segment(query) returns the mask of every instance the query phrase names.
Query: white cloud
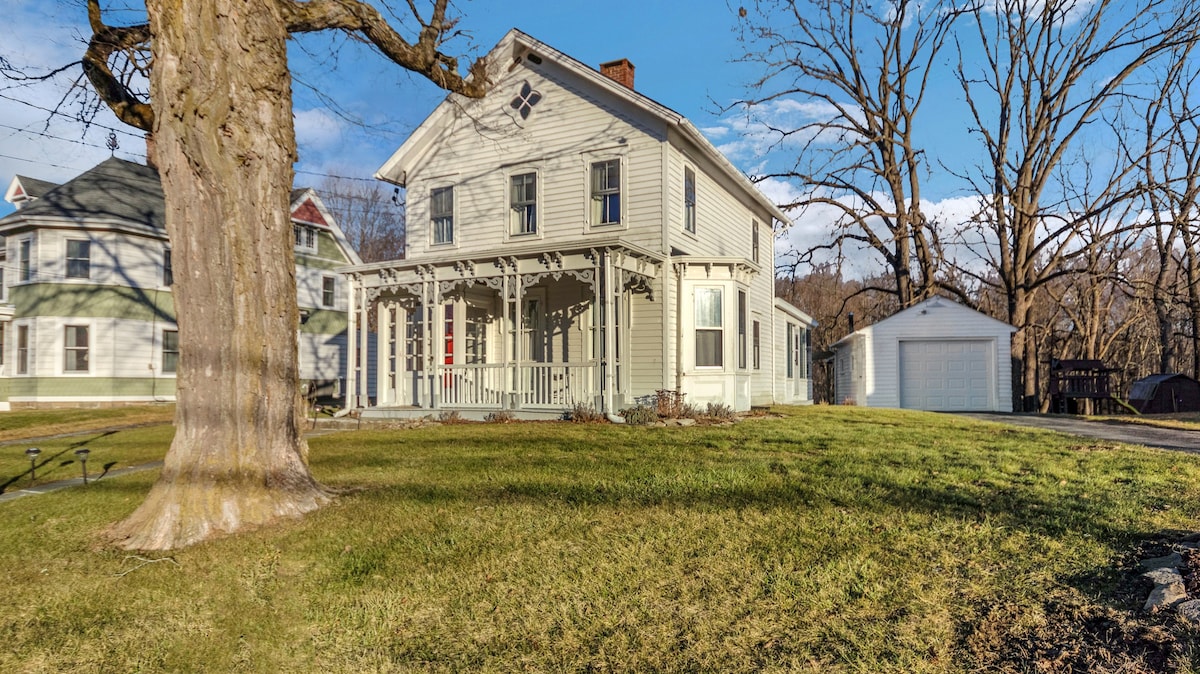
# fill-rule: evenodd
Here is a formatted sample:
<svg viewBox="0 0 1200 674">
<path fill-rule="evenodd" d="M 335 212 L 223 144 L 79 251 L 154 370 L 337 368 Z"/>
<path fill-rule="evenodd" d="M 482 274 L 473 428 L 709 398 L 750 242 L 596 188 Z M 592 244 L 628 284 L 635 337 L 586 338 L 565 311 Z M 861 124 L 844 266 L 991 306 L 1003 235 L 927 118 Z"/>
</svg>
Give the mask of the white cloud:
<svg viewBox="0 0 1200 674">
<path fill-rule="evenodd" d="M 703 133 L 716 143 L 728 137 L 733 139 L 718 145 L 718 149 L 735 162 L 763 158 L 768 152 L 781 149 L 799 151 L 804 145 L 812 143 L 823 144 L 845 143 L 852 132 L 827 126 L 844 115 L 837 107 L 824 101 L 807 101 L 785 98 L 742 107 L 719 120 L 719 125 L 705 128 Z M 856 109 L 851 106 L 844 106 L 850 115 L 855 115 Z"/>
</svg>

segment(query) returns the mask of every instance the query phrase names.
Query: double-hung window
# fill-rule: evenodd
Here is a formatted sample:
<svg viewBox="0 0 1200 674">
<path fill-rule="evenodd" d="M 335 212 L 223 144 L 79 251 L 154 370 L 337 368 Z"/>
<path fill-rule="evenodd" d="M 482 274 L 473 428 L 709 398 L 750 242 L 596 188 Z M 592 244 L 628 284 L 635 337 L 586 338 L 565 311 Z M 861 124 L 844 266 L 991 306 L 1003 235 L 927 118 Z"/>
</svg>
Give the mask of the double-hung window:
<svg viewBox="0 0 1200 674">
<path fill-rule="evenodd" d="M 77 279 L 90 279 L 90 241 L 69 239 L 66 243 L 66 278 Z"/>
<path fill-rule="evenodd" d="M 32 280 L 32 239 L 27 238 L 20 241 L 18 245 L 18 280 L 24 282 Z"/>
<path fill-rule="evenodd" d="M 454 243 L 454 190 L 453 185 L 439 188 L 435 188 L 431 191 L 430 206 L 430 213 L 433 245 Z"/>
<path fill-rule="evenodd" d="M 161 370 L 163 374 L 176 373 L 177 371 L 179 354 L 179 347 L 178 334 L 177 330 L 163 330 L 161 335 L 162 339 L 162 365 Z"/>
<path fill-rule="evenodd" d="M 738 331 L 738 369 L 746 369 L 747 365 L 748 346 L 747 341 L 747 292 L 740 290 L 737 293 Z"/>
<path fill-rule="evenodd" d="M 16 350 L 16 374 L 21 375 L 29 374 L 29 326 L 25 325 L 17 325 Z"/>
<path fill-rule="evenodd" d="M 325 276 L 322 280 L 322 306 L 328 308 L 334 306 L 335 300 L 336 278 L 332 276 Z"/>
<path fill-rule="evenodd" d="M 757 370 L 761 369 L 760 331 L 760 321 L 753 321 L 752 326 L 752 347 L 753 369 Z"/>
<path fill-rule="evenodd" d="M 684 228 L 687 232 L 696 233 L 696 184 L 694 171 L 690 168 L 685 168 L 684 175 Z"/>
<path fill-rule="evenodd" d="M 760 247 L 760 241 L 759 224 L 757 220 L 753 220 L 752 223 L 751 260 L 755 263 L 759 263 Z"/>
<path fill-rule="evenodd" d="M 89 328 L 85 326 L 77 326 L 67 325 L 65 329 L 64 352 L 64 372 L 85 373 L 89 371 Z"/>
<path fill-rule="evenodd" d="M 592 226 L 605 225 L 616 225 L 621 223 L 620 159 L 612 159 L 591 163 L 591 222 Z"/>
<path fill-rule="evenodd" d="M 0 236 L 0 300 L 5 300 L 7 297 L 6 270 L 7 272 L 7 249 L 3 238 Z"/>
<path fill-rule="evenodd" d="M 173 285 L 173 267 L 171 249 L 169 248 L 163 248 L 162 269 L 162 286 L 169 286 Z"/>
<path fill-rule="evenodd" d="M 294 224 L 295 247 L 300 250 L 313 251 L 317 251 L 317 233 L 316 228 L 304 225 Z"/>
<path fill-rule="evenodd" d="M 510 235 L 536 234 L 537 230 L 537 173 L 531 172 L 514 175 L 510 177 Z"/>
<path fill-rule="evenodd" d="M 723 288 L 701 287 L 695 290 L 695 361 L 697 367 L 723 367 Z"/>
</svg>

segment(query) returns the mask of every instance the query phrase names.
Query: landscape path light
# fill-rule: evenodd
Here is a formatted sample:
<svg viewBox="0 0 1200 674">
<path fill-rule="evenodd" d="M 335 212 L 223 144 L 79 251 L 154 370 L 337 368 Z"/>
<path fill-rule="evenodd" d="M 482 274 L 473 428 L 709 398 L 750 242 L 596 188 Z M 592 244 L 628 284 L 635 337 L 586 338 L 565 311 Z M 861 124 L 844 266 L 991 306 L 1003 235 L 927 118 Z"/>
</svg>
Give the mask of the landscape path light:
<svg viewBox="0 0 1200 674">
<path fill-rule="evenodd" d="M 36 480 L 36 473 L 35 475 L 37 459 L 41 452 L 40 448 L 32 447 L 25 450 L 25 454 L 29 459 L 31 463 L 31 483 Z"/>
<path fill-rule="evenodd" d="M 82 446 L 74 451 L 75 456 L 80 460 L 82 468 L 83 482 L 85 486 L 88 484 L 88 477 L 86 465 L 87 460 L 90 453 L 90 450 Z"/>
</svg>

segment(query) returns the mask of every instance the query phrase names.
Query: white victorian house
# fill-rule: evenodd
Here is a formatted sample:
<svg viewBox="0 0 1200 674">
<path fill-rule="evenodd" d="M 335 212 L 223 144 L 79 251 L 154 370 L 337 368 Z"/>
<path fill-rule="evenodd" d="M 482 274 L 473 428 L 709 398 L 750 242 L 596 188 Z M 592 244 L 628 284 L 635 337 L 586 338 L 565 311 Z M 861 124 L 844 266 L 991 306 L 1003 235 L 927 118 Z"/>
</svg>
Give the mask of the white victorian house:
<svg viewBox="0 0 1200 674">
<path fill-rule="evenodd" d="M 814 322 L 806 314 L 774 297 L 773 231 L 786 217 L 685 118 L 633 89 L 633 66 L 625 59 L 593 69 L 517 30 L 511 30 L 488 55 L 493 90 L 479 101 L 452 95 L 445 99 L 377 173 L 377 177 L 407 189 L 407 252 L 403 260 L 348 267 L 352 310 L 348 405 L 379 415 L 406 415 L 447 408 L 477 414 L 500 409 L 531 415 L 558 415 L 580 403 L 612 415 L 663 390 L 682 392 L 689 403 L 721 402 L 741 411 L 760 404 L 810 402 L 808 334 Z M 373 364 L 364 356 L 378 337 L 378 355 Z"/>
</svg>

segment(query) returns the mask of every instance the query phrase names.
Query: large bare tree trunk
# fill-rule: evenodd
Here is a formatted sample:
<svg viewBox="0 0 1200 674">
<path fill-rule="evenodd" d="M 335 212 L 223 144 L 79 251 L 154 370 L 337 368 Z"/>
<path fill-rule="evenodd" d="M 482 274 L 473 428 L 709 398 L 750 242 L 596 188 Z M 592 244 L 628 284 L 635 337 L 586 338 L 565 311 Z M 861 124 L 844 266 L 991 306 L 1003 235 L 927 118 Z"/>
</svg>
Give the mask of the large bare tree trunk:
<svg viewBox="0 0 1200 674">
<path fill-rule="evenodd" d="M 177 382 L 176 433 L 161 476 L 143 505 L 111 531 L 120 546 L 130 549 L 166 549 L 318 508 L 331 497 L 310 475 L 306 462 L 307 447 L 298 427 L 297 318 L 292 237 L 287 200 L 292 181 L 295 142 L 286 54 L 287 25 L 273 3 L 255 3 L 253 10 L 234 0 L 147 1 L 155 63 L 151 79 L 158 161 L 166 197 L 166 223 L 172 245 L 180 341 L 190 346 L 181 353 Z"/>
</svg>

